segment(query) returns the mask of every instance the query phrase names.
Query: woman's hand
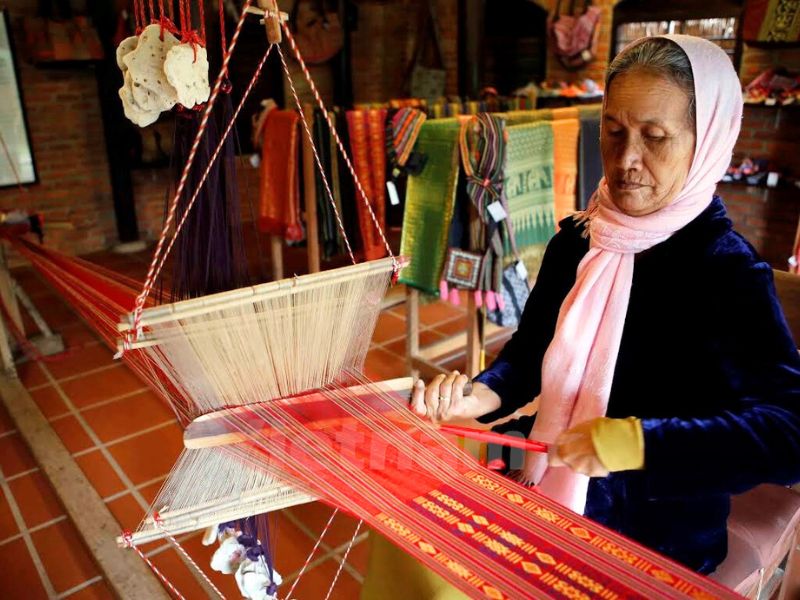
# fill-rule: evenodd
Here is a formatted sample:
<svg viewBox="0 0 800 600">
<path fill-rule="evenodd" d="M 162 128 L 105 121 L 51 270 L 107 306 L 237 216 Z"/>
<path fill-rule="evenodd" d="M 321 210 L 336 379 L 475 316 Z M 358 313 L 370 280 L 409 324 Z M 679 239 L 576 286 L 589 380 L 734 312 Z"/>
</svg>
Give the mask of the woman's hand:
<svg viewBox="0 0 800 600">
<path fill-rule="evenodd" d="M 549 460 L 551 466 L 568 466 L 575 472 L 592 477 L 606 477 L 610 472 L 599 459 L 591 431 L 596 421 L 592 420 L 580 424 L 559 435 L 549 449 Z"/>
<path fill-rule="evenodd" d="M 473 383 L 470 395 L 464 395 L 465 387 L 470 380 L 467 376 L 461 374 L 456 370 L 447 375 L 438 375 L 426 386 L 422 380 L 417 380 L 413 388 L 410 403 L 411 410 L 420 416 L 429 418 L 433 421 L 445 421 L 461 418 L 477 418 L 499 408 L 501 401 L 499 396 L 487 386 L 481 383 Z"/>
</svg>

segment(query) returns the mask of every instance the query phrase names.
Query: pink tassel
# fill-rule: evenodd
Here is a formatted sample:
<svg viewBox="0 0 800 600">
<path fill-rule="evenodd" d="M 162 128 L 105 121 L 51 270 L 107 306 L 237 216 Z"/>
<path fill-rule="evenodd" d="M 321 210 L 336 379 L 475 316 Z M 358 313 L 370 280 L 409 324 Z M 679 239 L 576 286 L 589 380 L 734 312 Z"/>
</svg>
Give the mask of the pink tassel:
<svg viewBox="0 0 800 600">
<path fill-rule="evenodd" d="M 457 288 L 452 288 L 450 291 L 449 300 L 452 305 L 456 306 L 460 306 L 461 302 L 460 300 L 460 296 L 459 292 Z"/>
<path fill-rule="evenodd" d="M 481 291 L 479 290 L 475 290 L 474 293 L 474 298 L 476 307 L 478 308 L 482 307 L 483 303 L 483 295 Z"/>
<path fill-rule="evenodd" d="M 501 311 L 505 310 L 505 304 L 504 300 L 503 295 L 502 293 L 497 293 L 496 296 L 496 300 L 498 309 Z"/>
<path fill-rule="evenodd" d="M 486 294 L 486 306 L 489 311 L 495 311 L 497 307 L 495 293 L 492 291 L 487 291 Z"/>
<path fill-rule="evenodd" d="M 441 280 L 439 286 L 440 299 L 443 300 L 443 301 L 447 299 L 449 294 L 447 282 L 445 280 Z"/>
</svg>

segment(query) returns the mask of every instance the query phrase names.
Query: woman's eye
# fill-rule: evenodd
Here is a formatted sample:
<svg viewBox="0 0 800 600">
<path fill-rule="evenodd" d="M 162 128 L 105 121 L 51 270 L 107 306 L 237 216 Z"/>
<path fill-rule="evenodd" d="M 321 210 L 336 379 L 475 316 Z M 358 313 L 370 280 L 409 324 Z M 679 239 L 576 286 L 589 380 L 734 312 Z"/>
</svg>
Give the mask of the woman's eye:
<svg viewBox="0 0 800 600">
<path fill-rule="evenodd" d="M 619 137 L 623 134 L 623 130 L 621 129 L 617 129 L 619 130 L 608 130 L 608 135 L 615 137 Z"/>
<path fill-rule="evenodd" d="M 647 134 L 644 136 L 647 140 L 656 142 L 663 141 L 667 137 L 663 135 L 653 134 Z"/>
</svg>

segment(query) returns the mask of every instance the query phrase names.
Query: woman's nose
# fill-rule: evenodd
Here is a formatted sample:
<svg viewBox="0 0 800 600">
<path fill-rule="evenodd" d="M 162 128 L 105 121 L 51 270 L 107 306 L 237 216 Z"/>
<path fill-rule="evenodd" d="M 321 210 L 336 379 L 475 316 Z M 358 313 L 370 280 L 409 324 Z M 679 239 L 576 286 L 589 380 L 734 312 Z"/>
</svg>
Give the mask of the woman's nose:
<svg viewBox="0 0 800 600">
<path fill-rule="evenodd" d="M 621 148 L 618 156 L 619 168 L 624 171 L 637 170 L 641 168 L 642 164 L 642 151 L 640 145 L 637 141 L 629 138 L 625 142 Z"/>
</svg>

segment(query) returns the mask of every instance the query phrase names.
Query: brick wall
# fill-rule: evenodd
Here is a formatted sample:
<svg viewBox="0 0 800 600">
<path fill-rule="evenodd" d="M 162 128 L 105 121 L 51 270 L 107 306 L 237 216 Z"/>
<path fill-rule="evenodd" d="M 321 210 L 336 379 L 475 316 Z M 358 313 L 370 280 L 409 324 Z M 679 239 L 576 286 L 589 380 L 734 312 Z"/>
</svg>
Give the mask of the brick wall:
<svg viewBox="0 0 800 600">
<path fill-rule="evenodd" d="M 404 97 L 404 86 L 408 69 L 414 54 L 419 33 L 418 29 L 419 15 L 425 0 L 386 0 L 380 1 L 363 1 L 358 3 L 358 30 L 351 34 L 354 96 L 356 102 L 380 102 L 393 98 Z M 458 94 L 458 24 L 457 3 L 453 0 L 434 0 L 444 65 L 447 73 L 446 84 L 446 94 L 453 95 Z"/>
<path fill-rule="evenodd" d="M 0 188 L 0 209 L 20 208 L 42 211 L 46 218 L 48 242 L 53 247 L 73 253 L 84 253 L 100 249 L 116 242 L 116 229 L 96 80 L 93 71 L 87 68 L 43 69 L 33 67 L 25 61 L 18 35 L 18 17 L 33 10 L 35 3 L 16 0 L 8 4 L 17 48 L 17 58 L 34 158 L 39 178 L 38 184 L 28 186 L 25 194 L 14 188 Z"/>
<path fill-rule="evenodd" d="M 774 189 L 722 183 L 718 190 L 728 206 L 731 218 L 737 230 L 744 235 L 773 267 L 787 269 L 786 261 L 791 254 L 800 211 L 800 189 L 785 183 Z M 746 106 L 740 137 L 735 150 L 735 157 L 740 160 L 744 156 L 768 159 L 772 169 L 800 176 L 800 107 L 774 108 L 759 106 Z"/>
</svg>

